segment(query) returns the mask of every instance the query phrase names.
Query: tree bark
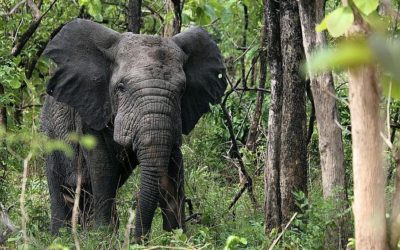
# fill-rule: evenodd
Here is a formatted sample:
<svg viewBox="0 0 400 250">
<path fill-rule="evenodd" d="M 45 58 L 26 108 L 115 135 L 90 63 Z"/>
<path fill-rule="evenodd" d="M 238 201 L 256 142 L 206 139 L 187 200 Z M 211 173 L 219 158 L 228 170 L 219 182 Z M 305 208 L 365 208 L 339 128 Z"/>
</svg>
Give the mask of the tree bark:
<svg viewBox="0 0 400 250">
<path fill-rule="evenodd" d="M 354 189 L 354 195 L 353 210 L 355 222 L 355 237 L 357 249 L 388 249 L 387 240 L 385 212 L 385 171 L 383 165 L 382 155 L 383 151 L 380 133 L 382 130 L 382 122 L 379 111 L 380 95 L 378 84 L 376 69 L 374 66 L 361 66 L 357 68 L 349 70 L 349 102 L 351 118 L 352 130 L 353 169 Z M 348 32 L 346 36 L 351 36 L 357 32 L 358 37 L 361 33 L 368 34 L 369 26 L 355 10 L 355 19 L 353 25 Z M 347 1 L 343 0 L 343 4 L 347 6 Z"/>
<path fill-rule="evenodd" d="M 385 198 L 384 200 L 385 179 L 384 170 L 382 162 L 382 145 L 380 136 L 381 126 L 381 121 L 379 113 L 379 103 L 380 97 L 377 83 L 375 67 L 370 66 L 364 66 L 354 70 L 349 71 L 350 75 L 349 90 L 352 131 L 354 194 L 353 210 L 355 221 L 355 227 L 356 245 L 358 249 L 387 249 L 386 242 Z"/>
<path fill-rule="evenodd" d="M 133 33 L 138 34 L 140 33 L 141 21 L 141 10 L 142 0 L 129 0 L 128 5 L 128 13 L 127 17 L 128 27 L 128 31 Z"/>
<path fill-rule="evenodd" d="M 281 135 L 280 174 L 281 207 L 282 217 L 282 223 L 287 223 L 293 215 L 293 213 L 299 211 L 293 192 L 300 191 L 306 193 L 307 189 L 307 156 L 306 133 L 306 100 L 305 96 L 306 84 L 300 72 L 301 63 L 304 57 L 300 19 L 297 1 L 288 0 L 280 1 L 281 49 L 282 47 L 283 91 L 282 112 Z"/>
<path fill-rule="evenodd" d="M 7 127 L 7 111 L 5 106 L 1 105 L 0 108 L 0 127 L 3 127 L 5 130 Z M 0 84 L 0 96 L 4 95 L 5 91 L 4 93 L 4 88 L 2 84 Z"/>
<path fill-rule="evenodd" d="M 264 31 L 266 35 L 267 56 L 271 79 L 270 84 L 271 91 L 268 121 L 268 134 L 267 159 L 264 167 L 265 207 L 265 229 L 267 234 L 272 228 L 279 228 L 281 225 L 281 206 L 280 187 L 279 183 L 280 177 L 280 169 L 279 165 L 280 159 L 281 136 L 282 98 L 282 91 L 283 87 L 282 78 L 282 63 L 280 37 L 280 30 L 279 13 L 280 3 L 274 0 L 264 0 Z M 260 68 L 265 68 L 265 65 L 260 65 Z"/>
<path fill-rule="evenodd" d="M 166 0 L 166 9 L 167 13 L 173 11 L 174 15 L 174 18 L 172 22 L 168 23 L 165 24 L 164 29 L 164 37 L 170 37 L 179 33 L 180 33 L 181 29 L 182 21 L 182 17 L 181 15 L 183 7 L 183 2 L 180 0 Z"/>
<path fill-rule="evenodd" d="M 331 199 L 336 206 L 335 213 L 328 217 L 334 218 L 335 215 L 343 213 L 346 207 L 345 179 L 344 156 L 341 130 L 336 124 L 337 119 L 339 121 L 335 98 L 331 95 L 335 93 L 332 74 L 328 72 L 319 75 L 315 77 L 310 76 L 310 85 L 315 105 L 315 111 L 317 120 L 319 143 L 319 149 L 322 173 L 323 194 L 325 199 Z M 324 17 L 325 7 L 325 0 L 299 0 L 300 17 L 303 31 L 303 43 L 306 53 L 307 60 L 316 48 L 324 47 L 326 44 L 326 37 L 325 33 L 315 33 L 316 24 L 320 23 Z M 344 249 L 347 237 L 345 230 L 343 218 L 338 218 L 333 226 L 326 229 L 325 244 L 325 249 Z"/>
</svg>

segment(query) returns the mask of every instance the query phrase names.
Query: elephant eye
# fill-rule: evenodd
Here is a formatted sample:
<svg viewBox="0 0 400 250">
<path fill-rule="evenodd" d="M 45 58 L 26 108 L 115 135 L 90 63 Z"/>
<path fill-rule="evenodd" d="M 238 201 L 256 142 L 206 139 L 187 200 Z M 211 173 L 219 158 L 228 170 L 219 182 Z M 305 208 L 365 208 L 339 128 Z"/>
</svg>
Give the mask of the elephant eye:
<svg viewBox="0 0 400 250">
<path fill-rule="evenodd" d="M 119 82 L 121 83 L 118 83 L 116 87 L 116 91 L 121 92 L 125 92 L 126 90 L 126 88 L 123 83 Z"/>
</svg>

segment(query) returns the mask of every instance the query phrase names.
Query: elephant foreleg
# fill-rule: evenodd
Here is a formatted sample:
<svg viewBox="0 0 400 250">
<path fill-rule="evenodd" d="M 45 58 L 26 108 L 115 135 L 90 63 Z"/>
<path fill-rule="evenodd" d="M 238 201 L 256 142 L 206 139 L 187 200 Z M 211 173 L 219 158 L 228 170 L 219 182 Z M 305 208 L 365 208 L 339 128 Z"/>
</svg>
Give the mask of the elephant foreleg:
<svg viewBox="0 0 400 250">
<path fill-rule="evenodd" d="M 91 183 L 91 188 L 93 195 L 93 206 L 95 226 L 107 226 L 113 223 L 113 209 L 115 209 L 115 199 L 116 193 L 120 179 L 120 172 L 116 163 L 115 154 L 113 157 L 113 152 L 108 147 L 105 141 L 105 139 L 102 133 L 97 131 L 90 131 L 90 133 L 96 137 L 97 143 L 96 147 L 94 149 L 85 151 L 85 156 L 88 165 Z"/>
<path fill-rule="evenodd" d="M 64 180 L 65 176 L 65 164 L 69 164 L 70 162 L 62 153 L 58 152 L 54 152 L 49 155 L 46 162 L 47 176 L 49 190 L 51 202 L 51 232 L 54 234 L 58 234 L 60 228 L 64 226 L 71 216 L 71 210 L 68 206 L 64 199 L 62 190 L 63 190 L 62 184 Z"/>
</svg>

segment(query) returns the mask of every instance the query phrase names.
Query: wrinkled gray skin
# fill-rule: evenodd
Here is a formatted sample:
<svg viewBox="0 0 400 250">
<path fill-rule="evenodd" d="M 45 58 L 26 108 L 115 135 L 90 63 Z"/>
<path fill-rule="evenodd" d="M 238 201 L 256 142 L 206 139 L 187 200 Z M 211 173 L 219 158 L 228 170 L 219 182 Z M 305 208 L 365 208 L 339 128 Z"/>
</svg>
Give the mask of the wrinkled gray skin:
<svg viewBox="0 0 400 250">
<path fill-rule="evenodd" d="M 123 184 L 137 164 L 141 165 L 141 182 L 138 200 L 134 233 L 136 241 L 149 232 L 156 207 L 160 205 L 163 212 L 163 226 L 166 231 L 184 226 L 184 217 L 183 168 L 180 147 L 182 133 L 189 133 L 203 114 L 209 110 L 209 105 L 218 103 L 226 87 L 224 75 L 225 71 L 220 53 L 215 43 L 202 28 L 192 28 L 171 38 L 125 33 L 121 34 L 90 21 L 78 19 L 65 25 L 48 45 L 44 54 L 54 61 L 57 66 L 47 86 L 47 95 L 42 114 L 42 130 L 52 138 L 67 139 L 68 133 L 75 132 L 92 135 L 98 140 L 95 150 L 87 150 L 71 143 L 75 151 L 75 156 L 71 159 L 58 152 L 51 153 L 47 159 L 47 169 L 48 181 L 51 198 L 51 231 L 56 234 L 71 216 L 71 205 L 67 203 L 68 191 L 76 188 L 76 170 L 79 163 L 82 169 L 84 194 L 81 200 L 81 209 L 83 216 L 88 216 L 88 206 L 93 209 L 95 226 L 108 225 L 112 222 L 112 211 L 117 188 Z"/>
</svg>

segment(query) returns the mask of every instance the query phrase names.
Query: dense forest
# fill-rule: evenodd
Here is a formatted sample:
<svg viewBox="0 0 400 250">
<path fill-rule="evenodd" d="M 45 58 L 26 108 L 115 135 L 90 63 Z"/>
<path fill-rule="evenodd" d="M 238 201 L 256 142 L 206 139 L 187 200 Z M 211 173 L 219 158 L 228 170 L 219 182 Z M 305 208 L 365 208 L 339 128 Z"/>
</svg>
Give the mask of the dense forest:
<svg viewBox="0 0 400 250">
<path fill-rule="evenodd" d="M 400 121 L 400 46 L 399 35 L 400 2 L 395 0 L 159 0 L 0 0 L 0 248 L 13 249 L 398 249 L 400 237 L 400 159 L 398 144 Z M 111 83 L 116 76 L 107 73 L 151 66 L 145 52 L 158 46 L 150 57 L 159 61 L 152 73 L 179 82 L 184 78 L 187 84 L 179 90 L 178 112 L 171 114 L 173 126 L 178 127 L 177 143 L 167 157 L 167 174 L 145 177 L 157 161 L 150 167 L 138 148 L 136 152 L 139 165 L 114 195 L 110 207 L 109 225 L 100 224 L 102 207 L 97 204 L 95 173 L 90 160 L 96 151 L 100 156 L 96 165 L 104 165 L 108 158 L 102 158 L 102 146 L 122 144 L 125 148 L 126 135 L 117 138 L 121 106 L 111 108 L 113 113 L 91 120 L 94 113 L 110 109 L 101 104 L 93 112 L 90 94 L 114 105 L 125 105 L 126 101 L 117 103 L 112 93 L 97 94 L 98 88 L 72 84 L 81 80 L 100 84 L 103 78 Z M 73 185 L 61 202 L 70 209 L 64 226 L 57 225 L 51 163 L 56 169 L 60 158 L 73 173 Z M 76 133 L 68 133 L 62 138 L 55 137 L 52 110 L 66 110 L 47 95 L 71 106 L 82 119 L 78 118 Z M 147 205 L 143 189 L 154 176 L 158 186 L 152 189 L 160 207 Z M 110 45 L 112 38 L 120 45 L 129 37 L 125 51 L 114 58 L 111 53 L 117 45 Z M 121 80 L 115 87 L 120 96 L 135 92 Z M 134 226 L 144 222 L 147 209 L 151 215 L 149 231 Z M 149 133 L 146 138 L 166 138 L 163 128 Z M 184 166 L 184 188 L 175 183 L 183 183 L 183 172 L 171 173 L 171 166 Z M 86 90 L 85 95 L 69 99 L 62 94 Z M 176 220 L 176 225 L 165 225 L 175 213 L 185 216 Z M 114 139 L 107 142 L 106 129 L 114 130 Z M 187 57 L 170 58 L 172 52 L 186 53 Z M 85 188 L 86 169 L 92 184 Z M 77 75 L 65 71 L 72 63 Z M 168 208 L 171 201 L 178 204 L 177 211 Z M 110 163 L 113 167 L 119 156 L 115 153 Z M 130 170 L 135 164 L 129 161 L 131 155 L 126 152 Z M 123 68 L 122 60 L 129 61 L 127 69 Z M 100 71 L 95 68 L 99 64 L 106 65 Z M 119 150 L 107 148 L 112 155 Z M 175 67 L 172 61 L 184 62 Z M 100 172 L 99 177 L 112 178 Z M 140 56 L 128 55 L 131 50 Z M 163 125 L 164 118 L 155 122 Z M 155 106 L 168 101 L 155 102 Z M 146 131 L 146 124 L 139 127 Z"/>
</svg>

